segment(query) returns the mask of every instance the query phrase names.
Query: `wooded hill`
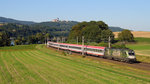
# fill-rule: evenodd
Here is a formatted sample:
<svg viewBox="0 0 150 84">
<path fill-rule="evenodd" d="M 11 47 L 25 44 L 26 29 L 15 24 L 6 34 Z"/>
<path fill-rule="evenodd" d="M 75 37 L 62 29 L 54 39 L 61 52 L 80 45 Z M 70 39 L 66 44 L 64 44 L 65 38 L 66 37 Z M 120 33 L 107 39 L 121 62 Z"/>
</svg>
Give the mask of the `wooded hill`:
<svg viewBox="0 0 150 84">
<path fill-rule="evenodd" d="M 1 42 L 3 42 L 3 39 L 7 38 L 6 39 L 6 40 L 10 38 L 10 37 L 14 38 L 16 44 L 20 45 L 21 44 L 26 44 L 33 43 L 31 44 L 40 43 L 44 43 L 44 42 L 47 37 L 52 38 L 56 40 L 56 37 L 68 37 L 69 35 L 70 31 L 72 31 L 73 27 L 74 26 L 78 24 L 82 27 L 82 25 L 83 27 L 85 22 L 85 28 L 82 29 L 84 30 L 78 31 L 83 33 L 79 34 L 78 33 L 79 37 L 79 41 L 81 41 L 81 38 L 82 34 L 85 34 L 85 39 L 87 39 L 89 41 L 99 42 L 104 41 L 105 43 L 108 39 L 108 35 L 109 36 L 111 35 L 113 38 L 112 33 L 112 31 L 110 30 L 109 29 L 108 25 L 104 23 L 101 21 L 80 22 L 81 23 L 74 21 L 67 21 L 49 22 L 44 22 L 25 25 L 26 24 L 16 23 L 12 23 L 8 21 L 8 23 L 3 21 L 3 22 L 0 23 L 0 28 L 1 38 L 2 36 Z M 77 35 L 72 34 L 72 36 L 70 33 L 71 37 L 69 40 L 76 39 Z M 5 44 L 7 41 L 4 43 L 3 43 L 5 47 L 5 45 Z M 112 27 L 111 27 L 111 29 L 115 29 Z M 8 35 L 7 36 L 7 37 L 4 36 Z M 7 42 L 10 43 L 10 41 Z M 121 29 L 120 27 L 119 29 Z"/>
<path fill-rule="evenodd" d="M 76 25 L 76 24 L 80 22 L 74 21 L 70 21 L 66 22 L 64 21 L 54 22 L 48 21 L 50 22 L 44 22 L 38 23 L 30 21 L 22 21 L 9 18 L 1 17 L 0 18 L 0 22 L 1 24 L 12 23 L 22 25 L 26 25 L 24 26 L 28 25 L 34 27 L 36 27 L 38 30 L 40 27 L 41 30 L 50 31 L 54 31 L 52 30 L 56 31 L 55 30 L 58 32 L 52 32 L 53 35 L 56 36 L 54 35 L 58 36 L 64 34 L 65 36 L 68 35 L 70 30 L 71 30 L 72 26 Z M 124 29 L 119 27 L 114 27 L 110 26 L 109 29 L 110 29 L 114 32 L 121 31 Z M 63 34 L 60 34 L 61 33 Z"/>
<path fill-rule="evenodd" d="M 0 18 L 0 23 L 9 23 L 22 24 L 26 25 L 35 24 L 35 22 L 29 21 L 22 21 L 9 18 L 1 17 Z"/>
</svg>

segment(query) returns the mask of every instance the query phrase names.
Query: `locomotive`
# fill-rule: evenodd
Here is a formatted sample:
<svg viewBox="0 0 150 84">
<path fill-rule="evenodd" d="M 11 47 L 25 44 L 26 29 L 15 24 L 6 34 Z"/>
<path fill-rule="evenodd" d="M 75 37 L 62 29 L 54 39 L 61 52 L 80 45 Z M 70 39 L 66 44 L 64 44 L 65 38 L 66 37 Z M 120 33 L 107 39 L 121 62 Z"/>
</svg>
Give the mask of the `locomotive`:
<svg viewBox="0 0 150 84">
<path fill-rule="evenodd" d="M 61 49 L 70 51 L 74 52 L 83 53 L 87 55 L 89 55 L 101 57 L 109 59 L 110 59 L 126 62 L 134 62 L 136 61 L 135 52 L 133 50 L 129 49 L 121 49 L 109 48 L 105 47 L 95 46 L 83 45 L 85 46 L 81 45 L 73 44 L 64 43 L 60 43 L 48 41 L 47 44 L 49 47 L 52 47 Z"/>
</svg>

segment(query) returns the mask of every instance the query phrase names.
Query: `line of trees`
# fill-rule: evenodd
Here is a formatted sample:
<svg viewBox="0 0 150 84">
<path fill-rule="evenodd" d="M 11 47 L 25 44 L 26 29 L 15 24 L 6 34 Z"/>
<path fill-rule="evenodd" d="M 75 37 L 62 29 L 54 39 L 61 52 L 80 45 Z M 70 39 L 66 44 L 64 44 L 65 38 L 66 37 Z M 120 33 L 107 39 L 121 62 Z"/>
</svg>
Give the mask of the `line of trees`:
<svg viewBox="0 0 150 84">
<path fill-rule="evenodd" d="M 4 31 L 8 33 L 10 36 L 11 37 L 16 37 L 14 38 L 20 37 L 24 37 L 25 39 L 32 35 L 36 35 L 38 33 L 49 33 L 53 36 L 58 36 L 56 37 L 62 36 L 67 37 L 69 33 L 70 30 L 68 30 L 72 27 L 70 26 L 72 25 L 68 26 L 67 27 L 68 23 L 65 27 L 64 25 L 61 29 L 58 25 L 58 28 L 56 25 L 58 24 L 56 24 L 52 27 L 47 25 L 43 23 L 42 25 L 42 23 L 38 25 L 29 25 L 31 26 L 27 25 L 18 24 L 10 23 L 6 23 L 0 26 L 0 32 L 4 32 Z M 66 23 L 63 23 L 61 24 L 65 24 Z M 66 28 L 63 28 L 64 27 Z"/>
<path fill-rule="evenodd" d="M 70 30 L 65 30 L 65 28 L 57 28 L 53 27 L 53 28 L 49 26 L 42 26 L 42 24 L 38 26 L 33 26 L 18 24 L 10 23 L 6 23 L 1 25 L 0 26 L 0 46 L 8 46 L 12 45 L 12 39 L 14 42 L 14 44 L 18 45 L 29 44 L 44 43 L 46 39 L 47 38 L 51 38 L 57 36 L 57 37 L 61 36 L 65 36 L 63 37 L 67 36 L 67 35 L 69 31 Z"/>
<path fill-rule="evenodd" d="M 68 41 L 72 43 L 79 41 L 77 42 L 82 42 L 82 36 L 84 36 L 84 42 L 89 43 L 100 43 L 97 45 L 102 46 L 108 47 L 108 43 L 109 41 L 114 44 L 110 45 L 115 48 L 126 48 L 125 43 L 128 42 L 134 42 L 134 37 L 130 30 L 124 30 L 118 34 L 118 40 L 116 39 L 114 39 L 114 35 L 112 31 L 109 29 L 107 24 L 106 24 L 102 21 L 92 21 L 88 22 L 82 22 L 77 24 L 73 26 L 71 31 L 69 35 Z"/>
<path fill-rule="evenodd" d="M 8 33 L 4 32 L 0 32 L 0 47 L 5 46 L 11 46 L 12 45 L 12 41 L 13 41 L 15 45 L 19 45 L 30 44 L 38 44 L 45 43 L 45 41 L 49 40 L 51 37 L 52 36 L 48 33 L 44 34 L 46 33 L 38 33 L 35 35 L 33 35 L 29 36 L 26 40 L 24 37 L 20 37 L 14 38 L 10 37 L 10 35 Z"/>
<path fill-rule="evenodd" d="M 10 46 L 11 44 L 10 36 L 11 37 L 15 38 L 14 39 L 15 44 L 17 45 L 30 44 L 45 43 L 46 40 L 51 38 L 55 41 L 59 40 L 54 37 L 63 37 L 64 39 L 63 35 L 59 36 L 54 36 L 50 35 L 50 31 L 46 31 L 45 29 L 33 28 L 31 26 L 31 30 L 29 26 L 25 25 L 9 24 L 5 24 L 7 25 L 0 26 L 0 46 Z M 88 22 L 82 22 L 77 24 L 73 26 L 71 30 L 68 38 L 64 38 L 67 39 L 68 39 L 69 42 L 76 42 L 76 41 L 78 37 L 78 42 L 81 42 L 82 40 L 82 36 L 84 36 L 85 40 L 85 42 L 98 42 L 96 43 L 104 42 L 108 42 L 109 39 L 107 38 L 111 37 L 111 42 L 115 42 L 114 37 L 114 36 L 113 32 L 109 29 L 107 24 L 106 24 L 102 21 L 92 21 Z M 118 40 L 122 42 L 132 42 L 134 41 L 134 37 L 132 33 L 128 30 L 123 30 L 122 32 L 118 34 Z M 62 30 L 61 32 L 63 32 Z"/>
<path fill-rule="evenodd" d="M 25 37 L 18 37 L 15 41 L 16 46 L 17 45 L 28 44 L 40 44 L 45 43 L 45 41 L 49 40 L 51 37 L 52 36 L 48 33 L 44 34 L 46 33 L 37 33 L 36 35 L 32 35 L 28 37 L 28 39 L 23 38 Z"/>
</svg>

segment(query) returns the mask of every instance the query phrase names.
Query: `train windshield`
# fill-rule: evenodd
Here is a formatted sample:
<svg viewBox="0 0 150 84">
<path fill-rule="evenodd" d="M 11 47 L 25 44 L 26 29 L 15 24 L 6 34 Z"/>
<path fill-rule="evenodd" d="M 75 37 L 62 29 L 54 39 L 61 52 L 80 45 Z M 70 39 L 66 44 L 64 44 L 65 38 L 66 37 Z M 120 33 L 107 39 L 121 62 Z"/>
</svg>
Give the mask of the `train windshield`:
<svg viewBox="0 0 150 84">
<path fill-rule="evenodd" d="M 132 56 L 136 54 L 134 53 L 129 53 L 129 55 L 133 55 Z"/>
<path fill-rule="evenodd" d="M 134 56 L 135 54 L 133 50 L 132 50 L 127 53 L 131 56 Z"/>
</svg>

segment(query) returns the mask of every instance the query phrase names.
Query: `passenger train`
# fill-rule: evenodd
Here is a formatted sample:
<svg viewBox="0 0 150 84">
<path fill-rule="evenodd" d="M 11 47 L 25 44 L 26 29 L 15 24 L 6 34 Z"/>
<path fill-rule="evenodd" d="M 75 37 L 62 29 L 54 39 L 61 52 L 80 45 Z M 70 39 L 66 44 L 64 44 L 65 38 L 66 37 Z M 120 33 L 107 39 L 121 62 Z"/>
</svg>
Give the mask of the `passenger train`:
<svg viewBox="0 0 150 84">
<path fill-rule="evenodd" d="M 111 48 L 103 47 L 95 46 L 83 45 L 85 46 L 75 44 L 61 43 L 54 42 L 48 41 L 47 44 L 49 47 L 52 47 L 61 49 L 70 51 L 74 52 L 83 53 L 86 55 L 89 55 L 101 57 L 115 60 L 126 62 L 134 62 L 136 61 L 135 52 L 133 50 L 129 49 L 119 49 Z"/>
</svg>

